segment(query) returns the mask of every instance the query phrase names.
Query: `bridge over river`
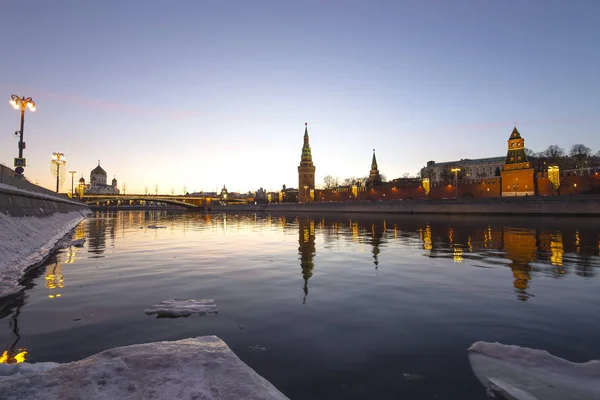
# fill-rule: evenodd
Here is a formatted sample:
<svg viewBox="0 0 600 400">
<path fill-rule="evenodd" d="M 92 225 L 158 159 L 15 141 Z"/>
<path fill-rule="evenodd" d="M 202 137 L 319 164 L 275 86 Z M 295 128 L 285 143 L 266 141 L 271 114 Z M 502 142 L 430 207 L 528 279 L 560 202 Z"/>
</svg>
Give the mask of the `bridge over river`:
<svg viewBox="0 0 600 400">
<path fill-rule="evenodd" d="M 113 194 L 100 195 L 96 194 L 85 194 L 80 200 L 91 206 L 106 207 L 116 207 L 137 206 L 155 204 L 163 204 L 184 207 L 189 209 L 198 210 L 204 209 L 208 204 L 218 204 L 223 201 L 218 197 L 179 195 L 175 195 L 121 194 L 117 195 Z M 247 200 L 243 199 L 228 199 L 226 204 L 247 204 Z"/>
</svg>

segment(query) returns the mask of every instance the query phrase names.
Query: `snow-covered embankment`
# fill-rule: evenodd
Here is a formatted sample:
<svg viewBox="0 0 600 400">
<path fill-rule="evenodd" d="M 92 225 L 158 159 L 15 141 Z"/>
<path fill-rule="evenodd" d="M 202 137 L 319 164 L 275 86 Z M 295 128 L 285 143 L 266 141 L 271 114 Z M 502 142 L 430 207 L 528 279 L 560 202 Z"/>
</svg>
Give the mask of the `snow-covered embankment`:
<svg viewBox="0 0 600 400">
<path fill-rule="evenodd" d="M 42 217 L 30 216 L 14 217 L 0 212 L 0 298 L 17 292 L 23 288 L 18 284 L 27 269 L 43 261 L 53 250 L 58 242 L 90 212 L 87 208 L 80 211 L 58 212 Z"/>
</svg>

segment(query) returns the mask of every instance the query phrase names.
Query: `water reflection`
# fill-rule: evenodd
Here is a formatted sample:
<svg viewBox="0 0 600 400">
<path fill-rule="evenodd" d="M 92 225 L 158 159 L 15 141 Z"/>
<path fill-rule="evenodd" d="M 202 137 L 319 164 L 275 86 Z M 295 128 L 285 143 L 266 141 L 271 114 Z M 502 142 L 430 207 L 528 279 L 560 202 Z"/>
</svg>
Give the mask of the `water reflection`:
<svg viewBox="0 0 600 400">
<path fill-rule="evenodd" d="M 304 282 L 304 303 L 308 293 L 308 281 L 313 273 L 316 248 L 315 237 L 322 236 L 327 249 L 341 249 L 340 241 L 346 240 L 350 246 L 357 246 L 355 251 L 363 251 L 364 245 L 369 246 L 375 268 L 379 268 L 381 257 L 384 252 L 382 245 L 389 241 L 412 243 L 410 238 L 418 239 L 426 257 L 450 259 L 454 262 L 488 266 L 505 266 L 510 269 L 513 278 L 512 284 L 517 300 L 526 301 L 535 295 L 530 291 L 534 272 L 559 278 L 571 272 L 583 277 L 592 277 L 600 263 L 597 257 L 597 229 L 565 228 L 561 231 L 551 226 L 527 227 L 527 221 L 522 219 L 513 224 L 497 218 L 492 224 L 487 219 L 472 220 L 434 219 L 430 221 L 414 218 L 392 220 L 393 230 L 388 231 L 389 220 L 374 220 L 360 217 L 349 220 L 329 217 L 315 219 L 304 216 L 298 219 L 299 241 L 299 251 Z M 286 222 L 281 222 L 281 229 L 287 229 Z"/>
<path fill-rule="evenodd" d="M 14 313 L 11 316 L 9 326 L 14 336 L 14 340 L 10 345 L 7 350 L 3 351 L 0 357 L 0 364 L 12 364 L 21 363 L 25 361 L 28 353 L 27 349 L 18 347 L 18 344 L 21 338 L 18 323 L 19 316 L 21 312 L 21 309 L 25 303 L 24 300 L 24 296 L 20 295 L 14 305 L 15 309 Z M 9 310 L 6 310 L 0 313 L 0 318 L 4 317 L 4 313 Z"/>
<path fill-rule="evenodd" d="M 62 272 L 62 263 L 59 258 L 54 264 L 48 265 L 46 268 L 45 283 L 45 287 L 49 289 L 50 293 L 48 294 L 48 298 L 52 299 L 61 297 L 60 289 L 64 288 L 64 276 Z"/>
<path fill-rule="evenodd" d="M 299 251 L 302 274 L 304 282 L 303 290 L 304 294 L 303 301 L 304 305 L 309 292 L 308 285 L 308 280 L 312 277 L 314 266 L 314 258 L 316 250 L 315 245 L 315 223 L 314 219 L 306 217 L 302 217 L 298 219 L 299 240 L 298 238 L 299 246 L 298 251 Z"/>
</svg>

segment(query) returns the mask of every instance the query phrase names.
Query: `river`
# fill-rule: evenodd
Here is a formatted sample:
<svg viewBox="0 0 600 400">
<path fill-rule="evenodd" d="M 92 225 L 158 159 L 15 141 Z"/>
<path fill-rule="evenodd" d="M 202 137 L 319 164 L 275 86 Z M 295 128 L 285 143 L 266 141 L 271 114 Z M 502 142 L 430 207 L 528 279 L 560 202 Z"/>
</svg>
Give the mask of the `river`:
<svg viewBox="0 0 600 400">
<path fill-rule="evenodd" d="M 75 229 L 73 238 L 88 238 L 84 248 L 63 248 L 26 276 L 24 293 L 0 303 L 0 345 L 5 355 L 33 362 L 70 362 L 116 346 L 215 334 L 224 340 L 241 359 L 292 399 L 486 399 L 485 391 L 471 371 L 466 350 L 475 340 L 495 341 L 546 350 L 557 356 L 578 362 L 600 357 L 599 329 L 600 299 L 600 225 L 597 218 L 404 216 L 357 214 L 306 215 L 214 214 L 155 211 L 98 212 Z M 214 298 L 220 314 L 185 318 L 161 318 L 145 315 L 144 309 L 169 298 L 192 299 Z"/>
</svg>

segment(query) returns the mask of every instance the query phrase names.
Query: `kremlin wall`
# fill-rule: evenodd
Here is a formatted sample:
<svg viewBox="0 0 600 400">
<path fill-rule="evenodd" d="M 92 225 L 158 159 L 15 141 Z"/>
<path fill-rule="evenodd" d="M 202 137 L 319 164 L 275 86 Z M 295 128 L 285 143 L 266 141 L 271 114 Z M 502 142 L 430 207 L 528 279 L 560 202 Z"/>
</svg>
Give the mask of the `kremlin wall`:
<svg viewBox="0 0 600 400">
<path fill-rule="evenodd" d="M 458 179 L 458 172 L 456 178 L 443 181 L 438 179 L 402 178 L 387 182 L 382 182 L 374 152 L 370 172 L 365 186 L 343 186 L 327 189 L 316 189 L 314 182 L 315 167 L 312 161 L 307 128 L 305 126 L 304 142 L 301 163 L 298 168 L 299 176 L 299 203 L 320 202 L 380 201 L 417 199 L 439 200 L 453 198 L 490 198 L 524 196 L 583 195 L 593 193 L 600 193 L 600 173 L 596 171 L 584 171 L 583 175 L 572 171 L 556 171 L 550 177 L 548 170 L 534 174 L 534 169 L 526 157 L 524 140 L 515 126 L 508 140 L 508 147 L 506 159 L 500 175 L 476 179 Z M 278 196 L 272 195 L 271 199 L 276 200 Z"/>
</svg>

